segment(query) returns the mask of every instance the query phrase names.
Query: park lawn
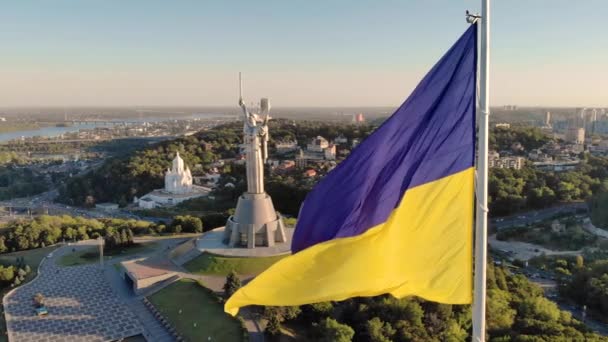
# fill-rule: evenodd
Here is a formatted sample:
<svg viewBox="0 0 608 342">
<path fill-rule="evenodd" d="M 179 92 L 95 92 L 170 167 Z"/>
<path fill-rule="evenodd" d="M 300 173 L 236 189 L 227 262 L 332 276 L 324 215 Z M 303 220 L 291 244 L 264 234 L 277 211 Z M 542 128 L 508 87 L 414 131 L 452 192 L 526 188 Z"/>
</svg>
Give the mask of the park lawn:
<svg viewBox="0 0 608 342">
<path fill-rule="evenodd" d="M 38 266 L 43 259 L 50 253 L 59 247 L 59 245 L 45 247 L 27 250 L 3 254 L 0 254 L 0 264 L 5 265 L 15 265 L 17 257 L 23 257 L 26 264 L 30 266 L 31 271 L 26 277 L 25 283 L 36 277 Z"/>
<path fill-rule="evenodd" d="M 98 247 L 94 246 L 85 249 L 63 255 L 58 261 L 59 265 L 64 266 L 74 266 L 95 263 L 99 261 Z M 121 250 L 110 251 L 112 252 L 104 251 L 104 260 L 110 260 L 114 257 L 121 257 L 150 251 L 154 249 L 157 243 L 141 243 Z"/>
<path fill-rule="evenodd" d="M 221 275 L 226 275 L 232 271 L 242 275 L 256 275 L 262 272 L 281 259 L 289 254 L 267 257 L 253 257 L 249 258 L 239 257 L 232 257 L 220 256 L 205 252 L 204 251 L 201 255 L 183 265 L 189 272 L 198 274 Z"/>
<path fill-rule="evenodd" d="M 238 320 L 225 313 L 222 305 L 216 295 L 196 281 L 191 279 L 181 279 L 154 294 L 148 298 L 186 341 L 207 341 L 209 336 L 211 341 L 244 341 L 247 334 Z"/>
</svg>

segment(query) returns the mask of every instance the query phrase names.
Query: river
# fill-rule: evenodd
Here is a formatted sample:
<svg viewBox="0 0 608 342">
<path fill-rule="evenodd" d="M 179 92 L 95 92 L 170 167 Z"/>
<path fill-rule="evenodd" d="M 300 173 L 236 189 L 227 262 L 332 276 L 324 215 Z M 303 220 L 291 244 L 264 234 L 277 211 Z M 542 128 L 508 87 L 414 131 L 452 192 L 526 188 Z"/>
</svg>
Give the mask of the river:
<svg viewBox="0 0 608 342">
<path fill-rule="evenodd" d="M 25 130 L 2 133 L 0 133 L 0 144 L 14 139 L 27 138 L 38 136 L 43 137 L 55 137 L 67 133 L 76 132 L 82 129 L 90 129 L 98 127 L 111 127 L 124 121 L 131 122 L 151 122 L 149 123 L 176 120 L 187 120 L 204 119 L 232 117 L 232 115 L 209 113 L 204 113 L 202 114 L 193 114 L 188 116 L 172 117 L 152 117 L 142 118 L 138 117 L 134 118 L 133 117 L 109 120 L 103 123 L 97 122 L 80 123 L 69 126 L 61 127 L 43 127 L 31 130 Z M 115 123 L 111 121 L 116 121 Z"/>
</svg>

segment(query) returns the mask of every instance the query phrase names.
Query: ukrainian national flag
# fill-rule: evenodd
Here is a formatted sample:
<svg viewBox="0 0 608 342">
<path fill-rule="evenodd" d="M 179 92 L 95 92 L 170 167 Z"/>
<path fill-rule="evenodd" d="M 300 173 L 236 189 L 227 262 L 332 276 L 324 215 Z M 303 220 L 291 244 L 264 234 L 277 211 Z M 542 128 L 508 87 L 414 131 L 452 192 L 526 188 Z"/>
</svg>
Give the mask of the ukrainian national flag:
<svg viewBox="0 0 608 342">
<path fill-rule="evenodd" d="M 403 105 L 310 192 L 303 203 L 292 243 L 292 255 L 282 259 L 235 293 L 225 304 L 226 312 L 235 315 L 242 306 L 250 305 L 287 306 L 389 293 L 397 297 L 413 295 L 437 302 L 457 304 L 470 303 L 472 298 L 472 228 L 473 224 L 477 38 L 476 25 L 472 25 L 424 78 Z"/>
</svg>

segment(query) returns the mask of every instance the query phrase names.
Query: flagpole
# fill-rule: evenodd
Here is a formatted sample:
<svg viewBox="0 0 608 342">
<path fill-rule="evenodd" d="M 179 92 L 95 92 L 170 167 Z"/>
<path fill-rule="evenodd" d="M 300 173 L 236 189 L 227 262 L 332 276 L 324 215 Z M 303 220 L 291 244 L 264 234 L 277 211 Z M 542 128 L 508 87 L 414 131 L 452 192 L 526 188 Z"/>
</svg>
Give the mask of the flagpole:
<svg viewBox="0 0 608 342">
<path fill-rule="evenodd" d="M 476 217 L 475 246 L 474 304 L 473 309 L 473 331 L 472 342 L 485 342 L 486 290 L 487 244 L 487 207 L 488 189 L 487 185 L 488 173 L 488 148 L 489 116 L 490 112 L 489 99 L 490 33 L 490 0 L 482 0 L 482 6 L 480 34 L 480 52 L 479 83 L 478 148 L 478 155 L 476 189 L 477 200 Z"/>
</svg>

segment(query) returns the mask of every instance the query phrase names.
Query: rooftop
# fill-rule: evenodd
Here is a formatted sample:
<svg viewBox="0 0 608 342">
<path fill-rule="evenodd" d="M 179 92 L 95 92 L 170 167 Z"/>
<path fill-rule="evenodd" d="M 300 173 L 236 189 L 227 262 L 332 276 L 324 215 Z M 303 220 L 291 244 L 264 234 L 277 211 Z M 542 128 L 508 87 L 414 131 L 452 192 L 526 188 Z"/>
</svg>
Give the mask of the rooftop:
<svg viewBox="0 0 608 342">
<path fill-rule="evenodd" d="M 132 278 L 139 280 L 155 277 L 162 275 L 173 273 L 175 272 L 172 268 L 171 263 L 167 260 L 159 260 L 139 259 L 141 260 L 129 261 L 124 261 L 120 263 L 127 273 L 129 273 Z"/>
</svg>

